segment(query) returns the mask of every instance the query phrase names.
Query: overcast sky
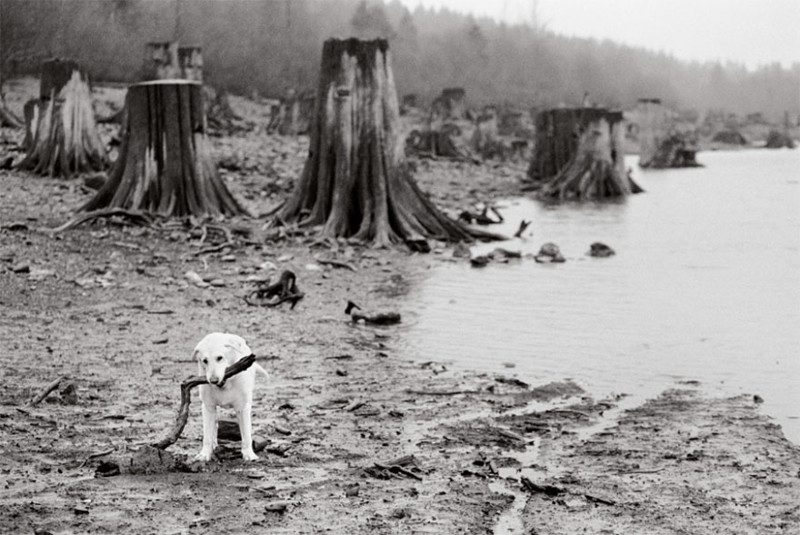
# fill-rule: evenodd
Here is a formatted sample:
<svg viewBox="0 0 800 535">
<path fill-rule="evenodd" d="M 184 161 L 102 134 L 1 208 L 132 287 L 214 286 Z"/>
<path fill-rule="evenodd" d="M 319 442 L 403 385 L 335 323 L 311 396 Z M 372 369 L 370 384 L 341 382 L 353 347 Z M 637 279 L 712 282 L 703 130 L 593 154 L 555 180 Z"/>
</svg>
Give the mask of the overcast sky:
<svg viewBox="0 0 800 535">
<path fill-rule="evenodd" d="M 606 38 L 623 43 L 669 53 L 680 59 L 705 61 L 730 60 L 746 64 L 750 68 L 777 61 L 788 67 L 794 62 L 800 62 L 800 0 L 400 0 L 412 9 L 420 4 L 429 7 L 445 6 L 452 10 L 488 16 L 508 22 L 531 22 L 535 3 L 539 21 L 548 29 L 560 34 L 583 37 Z"/>
</svg>

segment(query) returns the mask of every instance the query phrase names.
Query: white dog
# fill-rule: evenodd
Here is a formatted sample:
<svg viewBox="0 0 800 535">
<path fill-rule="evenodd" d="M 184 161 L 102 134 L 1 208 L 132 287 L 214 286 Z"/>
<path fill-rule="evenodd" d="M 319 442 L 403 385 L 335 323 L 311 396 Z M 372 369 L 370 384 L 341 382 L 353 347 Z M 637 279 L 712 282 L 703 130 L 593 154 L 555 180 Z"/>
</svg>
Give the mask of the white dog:
<svg viewBox="0 0 800 535">
<path fill-rule="evenodd" d="M 217 445 L 217 407 L 233 407 L 236 412 L 242 440 L 241 449 L 243 460 L 252 461 L 259 459 L 253 450 L 251 412 L 256 369 L 268 376 L 266 371 L 256 363 L 246 370 L 226 380 L 224 378 L 226 368 L 252 353 L 244 339 L 236 335 L 225 333 L 212 333 L 205 336 L 195 347 L 194 356 L 198 363 L 199 373 L 205 377 L 209 384 L 199 386 L 202 402 L 203 426 L 203 441 L 202 448 L 195 460 L 206 462 L 210 460 Z"/>
</svg>

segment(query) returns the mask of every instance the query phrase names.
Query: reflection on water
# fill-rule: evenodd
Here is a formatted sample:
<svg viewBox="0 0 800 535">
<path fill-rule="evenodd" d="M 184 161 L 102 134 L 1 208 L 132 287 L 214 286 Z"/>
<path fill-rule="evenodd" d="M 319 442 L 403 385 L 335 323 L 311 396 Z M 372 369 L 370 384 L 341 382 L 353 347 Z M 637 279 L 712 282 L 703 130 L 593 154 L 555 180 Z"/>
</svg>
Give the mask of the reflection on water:
<svg viewBox="0 0 800 535">
<path fill-rule="evenodd" d="M 547 381 L 572 377 L 595 395 L 621 392 L 651 396 L 681 380 L 698 380 L 720 394 L 752 393 L 765 398 L 764 412 L 775 417 L 790 439 L 800 443 L 800 150 L 701 153 L 706 168 L 641 172 L 630 159 L 636 181 L 648 191 L 620 203 L 548 206 L 526 199 L 509 201 L 503 212 L 508 225 L 497 229 L 512 235 L 521 218 L 532 220 L 533 237 L 501 244 L 506 248 L 535 253 L 544 241 L 557 242 L 568 261 L 561 265 L 540 265 L 529 259 L 477 269 L 461 263 L 438 265 L 418 288 L 414 300 L 420 304 L 403 334 L 403 348 L 411 356 L 449 361 L 468 368 L 502 371 L 506 362 L 515 364 L 514 374 L 532 381 Z M 616 250 L 618 255 L 605 260 L 585 256 L 591 242 L 602 241 Z M 473 253 L 494 248 L 494 244 L 473 249 Z"/>
</svg>

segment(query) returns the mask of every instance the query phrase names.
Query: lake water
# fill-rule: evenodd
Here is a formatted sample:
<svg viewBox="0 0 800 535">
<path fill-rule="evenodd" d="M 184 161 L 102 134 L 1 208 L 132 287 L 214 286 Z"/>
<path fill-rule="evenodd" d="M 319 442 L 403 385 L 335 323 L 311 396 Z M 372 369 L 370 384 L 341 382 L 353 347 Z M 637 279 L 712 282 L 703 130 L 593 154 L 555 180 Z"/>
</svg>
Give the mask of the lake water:
<svg viewBox="0 0 800 535">
<path fill-rule="evenodd" d="M 788 438 L 800 444 L 800 150 L 751 150 L 730 152 L 704 152 L 697 155 L 705 168 L 652 171 L 639 170 L 634 156 L 627 163 L 646 192 L 616 203 L 546 205 L 525 198 L 503 202 L 507 225 L 491 228 L 512 235 L 522 218 L 532 220 L 533 237 L 500 244 L 506 248 L 535 254 L 543 242 L 556 242 L 568 261 L 563 264 L 539 265 L 529 258 L 477 269 L 464 262 L 437 264 L 414 292 L 415 310 L 408 313 L 400 348 L 410 356 L 448 362 L 457 367 L 502 372 L 536 384 L 570 377 L 596 397 L 625 392 L 644 400 L 687 380 L 697 380 L 714 395 L 759 394 L 765 401 L 761 409 L 783 427 Z M 618 254 L 605 260 L 587 257 L 589 245 L 597 240 L 612 246 Z M 473 247 L 473 253 L 489 251 L 499 244 Z"/>
</svg>

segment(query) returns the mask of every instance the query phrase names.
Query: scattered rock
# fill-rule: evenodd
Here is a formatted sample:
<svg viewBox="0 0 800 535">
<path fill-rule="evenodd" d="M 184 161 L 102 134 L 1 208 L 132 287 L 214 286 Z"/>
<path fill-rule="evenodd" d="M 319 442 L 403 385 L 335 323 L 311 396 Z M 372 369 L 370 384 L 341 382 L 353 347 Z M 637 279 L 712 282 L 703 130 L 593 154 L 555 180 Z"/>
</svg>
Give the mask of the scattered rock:
<svg viewBox="0 0 800 535">
<path fill-rule="evenodd" d="M 604 258 L 609 257 L 615 255 L 615 251 L 610 247 L 600 242 L 594 242 L 590 246 L 589 256 L 600 258 Z"/>
<path fill-rule="evenodd" d="M 61 400 L 62 404 L 69 405 L 78 405 L 78 391 L 76 385 L 71 382 L 67 382 L 62 388 L 60 392 Z"/>
<path fill-rule="evenodd" d="M 538 254 L 534 256 L 534 260 L 538 263 L 564 263 L 566 260 L 561 253 L 559 248 L 556 244 L 549 242 L 542 245 Z"/>
<path fill-rule="evenodd" d="M 202 277 L 194 271 L 187 271 L 184 276 L 188 281 L 196 286 L 203 288 L 206 288 L 210 286 L 209 282 L 204 281 Z"/>
<path fill-rule="evenodd" d="M 92 190 L 98 190 L 102 188 L 105 184 L 108 178 L 106 174 L 102 172 L 86 176 L 83 180 L 83 185 Z"/>
<path fill-rule="evenodd" d="M 29 270 L 28 281 L 41 281 L 47 278 L 51 277 L 55 277 L 56 274 L 55 270 L 49 269 L 44 269 L 34 268 Z"/>
<path fill-rule="evenodd" d="M 30 272 L 31 268 L 30 269 L 30 264 L 26 262 L 21 262 L 11 267 L 13 273 L 23 274 L 28 273 Z"/>
<path fill-rule="evenodd" d="M 455 258 L 469 258 L 471 255 L 470 248 L 466 243 L 460 242 L 455 245 L 452 255 Z"/>
<path fill-rule="evenodd" d="M 116 462 L 110 461 L 102 461 L 98 466 L 95 471 L 95 477 L 111 477 L 116 476 L 121 474 L 120 466 Z"/>
</svg>

